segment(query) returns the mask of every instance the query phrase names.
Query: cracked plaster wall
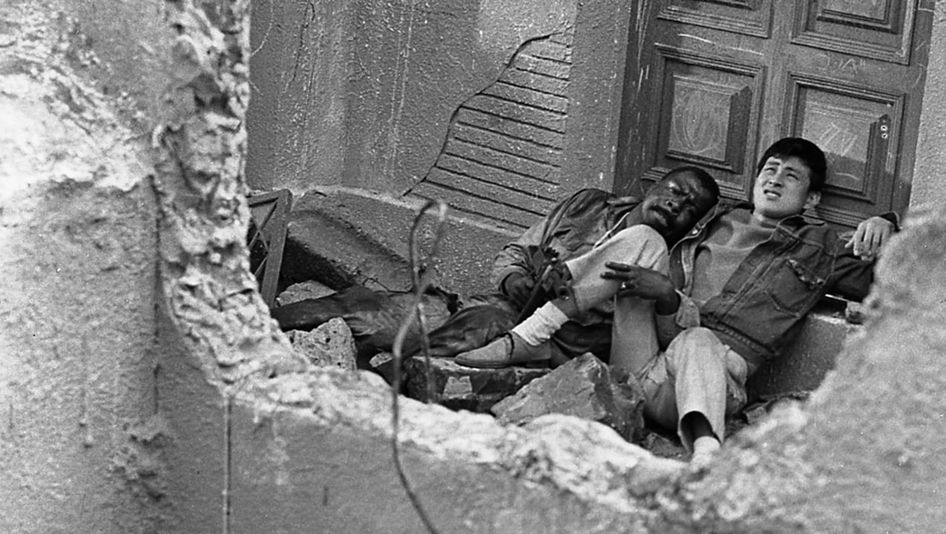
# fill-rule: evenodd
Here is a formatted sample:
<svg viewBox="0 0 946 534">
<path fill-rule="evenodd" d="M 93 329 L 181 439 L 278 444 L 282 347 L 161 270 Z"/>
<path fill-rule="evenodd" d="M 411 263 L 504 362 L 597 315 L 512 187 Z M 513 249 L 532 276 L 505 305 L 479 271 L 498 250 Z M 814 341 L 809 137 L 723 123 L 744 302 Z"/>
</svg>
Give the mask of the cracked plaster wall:
<svg viewBox="0 0 946 534">
<path fill-rule="evenodd" d="M 157 356 L 154 350 L 155 219 L 154 200 L 146 180 L 151 164 L 143 120 L 153 97 L 147 75 L 135 80 L 112 75 L 119 70 L 98 55 L 131 58 L 114 43 L 130 37 L 131 28 L 108 28 L 94 13 L 95 2 L 9 1 L 0 5 L 0 212 L 0 243 L 3 274 L 0 286 L 0 530 L 7 532 L 148 532 L 162 514 L 165 465 L 152 446 L 163 439 L 166 423 L 156 410 L 154 371 Z M 154 10 L 154 2 L 127 2 L 111 6 L 118 17 Z M 114 41 L 93 46 L 94 37 L 82 30 L 87 22 Z M 134 34 L 144 41 L 161 23 L 156 16 L 153 25 L 137 23 Z M 139 64 L 161 64 L 156 55 L 136 54 Z M 148 45 L 159 50 L 160 39 Z"/>
<path fill-rule="evenodd" d="M 328 2 L 260 0 L 254 3 L 253 64 L 254 103 L 248 116 L 252 140 L 247 175 L 254 188 L 287 187 L 300 194 L 316 185 L 336 185 L 390 192 L 406 190 L 430 170 L 444 141 L 451 116 L 462 102 L 494 81 L 517 48 L 529 39 L 562 31 L 574 22 L 576 6 L 573 0 L 510 2 L 491 0 L 426 3 L 394 0 L 333 0 Z"/>
<path fill-rule="evenodd" d="M 318 185 L 346 187 L 400 195 L 428 174 L 444 144 L 451 118 L 462 103 L 495 82 L 516 51 L 528 41 L 575 28 L 583 29 L 573 44 L 575 65 L 569 87 L 569 106 L 575 110 L 565 142 L 566 157 L 565 175 L 575 180 L 607 187 L 611 180 L 623 65 L 623 43 L 626 39 L 627 19 L 613 14 L 629 12 L 629 0 L 611 0 L 589 4 L 571 0 L 511 2 L 496 0 L 429 2 L 409 2 L 401 0 L 334 0 L 326 2 L 257 0 L 253 6 L 253 103 L 249 108 L 250 152 L 247 170 L 250 185 L 259 188 L 287 187 L 298 195 Z"/>
</svg>

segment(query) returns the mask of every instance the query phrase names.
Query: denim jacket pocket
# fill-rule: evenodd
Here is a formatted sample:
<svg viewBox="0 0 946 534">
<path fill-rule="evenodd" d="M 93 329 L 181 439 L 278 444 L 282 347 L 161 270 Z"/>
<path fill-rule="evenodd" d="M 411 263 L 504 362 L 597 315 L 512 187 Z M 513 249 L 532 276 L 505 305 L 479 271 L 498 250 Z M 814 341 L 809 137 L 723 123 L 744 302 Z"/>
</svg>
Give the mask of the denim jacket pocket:
<svg viewBox="0 0 946 534">
<path fill-rule="evenodd" d="M 812 300 L 818 297 L 827 281 L 795 258 L 787 258 L 776 268 L 775 275 L 767 286 L 767 292 L 777 310 L 795 315 L 805 313 Z"/>
</svg>

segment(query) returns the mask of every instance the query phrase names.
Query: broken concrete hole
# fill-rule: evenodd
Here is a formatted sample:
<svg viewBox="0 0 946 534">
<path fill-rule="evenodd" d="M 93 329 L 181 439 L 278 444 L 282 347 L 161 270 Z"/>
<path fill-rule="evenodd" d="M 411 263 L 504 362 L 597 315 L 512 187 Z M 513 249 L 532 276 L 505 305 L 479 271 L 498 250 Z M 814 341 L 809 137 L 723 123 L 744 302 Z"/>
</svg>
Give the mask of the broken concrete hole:
<svg viewBox="0 0 946 534">
<path fill-rule="evenodd" d="M 0 427 L 0 531 L 188 532 L 419 532 L 424 528 L 392 466 L 390 399 L 384 380 L 370 372 L 318 366 L 294 351 L 273 321 L 249 270 L 245 239 L 249 216 L 242 170 L 247 147 L 244 125 L 248 94 L 248 1 L 165 1 L 152 22 L 134 1 L 111 6 L 142 26 L 110 53 L 129 69 L 149 65 L 126 82 L 144 94 L 173 82 L 159 111 L 129 109 L 129 102 L 106 94 L 96 78 L 111 75 L 91 50 L 94 40 L 79 38 L 76 25 L 61 23 L 95 3 L 50 1 L 1 4 L 0 115 L 19 127 L 0 130 L 5 155 L 2 224 L 5 274 L 0 301 L 4 422 Z M 946 479 L 946 395 L 944 312 L 946 212 L 914 213 L 880 265 L 864 334 L 849 340 L 832 374 L 805 405 L 787 405 L 735 436 L 708 468 L 698 470 L 632 445 L 606 425 L 563 415 L 546 415 L 519 426 L 502 426 L 492 417 L 401 399 L 400 444 L 405 471 L 432 524 L 442 532 L 778 532 L 936 531 L 946 522 L 942 481 Z"/>
</svg>

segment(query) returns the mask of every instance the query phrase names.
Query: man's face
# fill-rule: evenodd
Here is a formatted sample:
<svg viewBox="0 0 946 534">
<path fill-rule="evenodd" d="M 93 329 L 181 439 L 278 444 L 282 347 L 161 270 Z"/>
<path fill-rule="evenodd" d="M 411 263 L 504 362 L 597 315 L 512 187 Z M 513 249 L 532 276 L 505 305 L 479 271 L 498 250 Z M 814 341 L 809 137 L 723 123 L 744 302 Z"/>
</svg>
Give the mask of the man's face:
<svg viewBox="0 0 946 534">
<path fill-rule="evenodd" d="M 800 159 L 796 157 L 781 158 L 769 157 L 764 164 L 754 183 L 753 192 L 754 216 L 759 220 L 767 222 L 776 222 L 787 216 L 801 214 L 804 210 L 813 206 L 820 200 L 820 193 L 809 191 L 811 174 L 808 166 Z"/>
<path fill-rule="evenodd" d="M 641 205 L 643 222 L 656 230 L 670 243 L 674 242 L 684 235 L 712 208 L 716 201 L 714 197 L 691 172 L 683 172 L 666 177 L 648 191 Z"/>
</svg>

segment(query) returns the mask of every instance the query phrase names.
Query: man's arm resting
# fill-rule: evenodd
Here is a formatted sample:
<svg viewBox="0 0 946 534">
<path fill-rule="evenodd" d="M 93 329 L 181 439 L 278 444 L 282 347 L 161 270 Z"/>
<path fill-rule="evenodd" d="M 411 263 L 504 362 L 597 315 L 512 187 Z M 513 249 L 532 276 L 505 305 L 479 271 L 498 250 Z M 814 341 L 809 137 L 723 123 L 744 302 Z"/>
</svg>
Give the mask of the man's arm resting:
<svg viewBox="0 0 946 534">
<path fill-rule="evenodd" d="M 601 278 L 621 281 L 620 295 L 631 295 L 646 299 L 655 301 L 655 308 L 658 314 L 667 315 L 675 313 L 680 303 L 679 296 L 671 280 L 665 274 L 645 267 L 617 262 L 608 262 L 604 265 L 610 270 L 603 272 Z"/>
<path fill-rule="evenodd" d="M 494 259 L 491 275 L 491 280 L 495 287 L 505 293 L 505 285 L 510 276 L 527 275 L 529 271 L 529 259 L 527 248 L 539 246 L 544 228 L 544 220 L 526 230 L 516 241 L 509 243 L 502 248 Z"/>
<path fill-rule="evenodd" d="M 636 296 L 654 301 L 658 340 L 663 347 L 682 330 L 699 325 L 699 309 L 691 299 L 676 289 L 671 280 L 663 273 L 642 267 L 616 262 L 610 262 L 605 265 L 609 270 L 601 274 L 602 278 L 622 281 L 622 288 L 618 294 Z"/>
<path fill-rule="evenodd" d="M 873 268 L 876 259 L 891 235 L 899 229 L 897 214 L 890 213 L 885 215 L 871 217 L 860 223 L 852 236 L 844 244 L 845 251 L 838 259 L 829 280 L 827 289 L 829 293 L 838 294 L 846 298 L 860 301 L 866 296 L 873 281 Z"/>
<path fill-rule="evenodd" d="M 899 230 L 899 222 L 896 213 L 889 213 L 879 216 L 873 216 L 861 222 L 850 239 L 844 247 L 851 249 L 854 255 L 863 260 L 871 260 L 875 258 L 891 235 Z"/>
<path fill-rule="evenodd" d="M 504 278 L 500 284 L 500 289 L 501 293 L 509 298 L 514 303 L 518 306 L 524 306 L 529 299 L 536 282 L 528 275 L 524 273 L 516 271 L 511 273 Z"/>
</svg>

